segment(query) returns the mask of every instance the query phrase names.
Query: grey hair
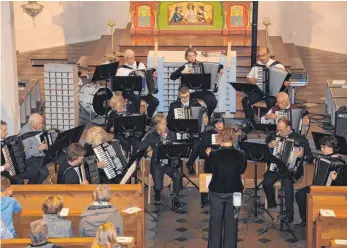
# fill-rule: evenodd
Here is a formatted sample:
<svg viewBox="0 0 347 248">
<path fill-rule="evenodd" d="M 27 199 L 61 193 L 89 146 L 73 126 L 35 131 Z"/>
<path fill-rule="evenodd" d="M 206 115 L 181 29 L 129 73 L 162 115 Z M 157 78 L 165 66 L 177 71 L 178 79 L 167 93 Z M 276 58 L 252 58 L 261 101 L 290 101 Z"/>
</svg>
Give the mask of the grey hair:
<svg viewBox="0 0 347 248">
<path fill-rule="evenodd" d="M 131 55 L 135 56 L 135 52 L 134 51 L 130 49 L 126 49 L 124 53 L 124 57 L 126 58 L 127 57 L 131 54 Z"/>
<path fill-rule="evenodd" d="M 29 118 L 29 124 L 34 124 L 38 122 L 37 118 L 39 117 L 42 118 L 42 116 L 40 114 L 36 113 L 32 114 L 31 114 Z"/>
<path fill-rule="evenodd" d="M 92 196 L 94 201 L 103 202 L 110 202 L 111 192 L 108 186 L 104 185 L 98 185 L 94 191 Z"/>
<path fill-rule="evenodd" d="M 261 46 L 257 49 L 265 48 L 268 54 L 269 52 L 270 54 L 270 51 L 268 47 L 264 46 Z"/>
<path fill-rule="evenodd" d="M 33 222 L 30 224 L 30 231 L 29 235 L 33 245 L 38 245 L 47 242 L 48 238 L 48 227 L 45 221 L 41 219 Z"/>
</svg>

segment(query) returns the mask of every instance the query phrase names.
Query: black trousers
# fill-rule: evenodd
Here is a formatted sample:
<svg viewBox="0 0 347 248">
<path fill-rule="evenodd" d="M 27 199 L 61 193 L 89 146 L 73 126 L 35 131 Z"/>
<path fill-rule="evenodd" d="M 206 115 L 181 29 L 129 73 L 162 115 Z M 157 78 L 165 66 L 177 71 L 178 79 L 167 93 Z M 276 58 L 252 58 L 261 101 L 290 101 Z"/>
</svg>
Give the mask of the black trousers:
<svg viewBox="0 0 347 248">
<path fill-rule="evenodd" d="M 193 166 L 193 165 L 195 161 L 199 155 L 200 149 L 200 144 L 201 140 L 198 138 L 194 138 L 192 141 L 192 147 L 191 152 L 189 156 L 189 158 L 186 165 L 187 165 L 187 167 Z"/>
<path fill-rule="evenodd" d="M 112 179 L 108 179 L 108 178 L 105 173 L 103 169 L 98 169 L 99 173 L 99 177 L 101 185 L 102 184 L 119 184 L 121 180 L 124 177 L 122 176 L 116 176 L 116 177 Z"/>
<path fill-rule="evenodd" d="M 263 184 L 263 188 L 268 202 L 268 206 L 270 207 L 276 205 L 276 203 L 274 185 L 280 178 L 279 174 L 268 170 L 264 175 Z M 288 215 L 293 215 L 294 213 L 294 206 L 293 208 L 294 200 L 294 186 L 293 188 L 294 183 L 292 179 L 290 178 L 284 178 L 282 184 L 283 182 L 284 192 L 284 197 L 285 201 L 286 211 Z"/>
<path fill-rule="evenodd" d="M 234 216 L 233 197 L 233 193 L 221 193 L 209 192 L 210 202 L 210 210 L 209 233 L 208 248 L 237 248 L 237 233 L 238 233 L 236 220 Z"/>
<path fill-rule="evenodd" d="M 159 100 L 157 98 L 150 94 L 146 95 L 148 96 L 141 96 L 141 99 L 145 101 L 148 105 L 147 110 L 147 116 L 152 118 L 159 104 Z"/>
<path fill-rule="evenodd" d="M 25 172 L 15 176 L 11 176 L 8 171 L 5 171 L 1 173 L 1 176 L 3 176 L 9 179 L 11 184 L 13 185 L 20 184 L 24 184 L 24 180 L 22 179 L 29 179 L 28 184 L 37 184 L 41 183 L 40 180 L 40 172 L 41 171 L 30 168 L 27 168 L 27 170 Z"/>
<path fill-rule="evenodd" d="M 132 136 L 130 137 L 125 137 L 124 135 L 118 134 L 116 135 L 116 139 L 118 139 L 123 149 L 127 154 L 132 150 L 132 154 L 133 153 L 138 150 L 137 149 L 140 143 L 141 143 L 141 139 L 137 137 Z"/>
<path fill-rule="evenodd" d="M 152 176 L 154 183 L 154 189 L 156 192 L 160 192 L 163 188 L 163 184 L 164 174 L 168 175 L 170 178 L 174 178 L 174 168 L 167 165 L 162 166 L 162 165 L 158 163 L 152 162 L 150 168 L 150 172 L 152 175 Z M 180 181 L 179 182 L 180 178 L 179 177 L 175 177 L 175 185 L 179 185 Z"/>
<path fill-rule="evenodd" d="M 304 222 L 306 222 L 306 212 L 307 200 L 306 196 L 309 192 L 310 194 L 310 186 L 307 186 L 297 191 L 295 195 L 296 201 L 299 208 L 299 212 L 301 220 Z"/>
<path fill-rule="evenodd" d="M 28 168 L 29 169 L 35 171 L 39 171 L 40 175 L 38 182 L 38 184 L 40 184 L 49 176 L 49 172 L 47 167 L 43 165 L 44 159 L 43 155 L 39 157 L 30 157 L 30 158 L 26 160 Z"/>
<path fill-rule="evenodd" d="M 204 90 L 200 91 L 196 91 L 193 93 L 191 93 L 191 97 L 193 98 L 197 98 L 203 100 L 207 106 L 208 110 L 208 117 L 210 118 L 214 111 L 216 107 L 218 102 L 213 92 Z"/>
<path fill-rule="evenodd" d="M 266 97 L 265 100 L 264 97 L 264 94 L 259 94 L 255 92 L 251 92 L 250 94 L 242 99 L 242 105 L 245 113 L 245 117 L 254 125 L 255 123 L 254 116 L 254 112 L 252 108 L 252 105 L 263 100 L 263 98 L 265 101 L 267 106 L 267 111 L 275 105 L 276 99 L 272 97 Z"/>
</svg>

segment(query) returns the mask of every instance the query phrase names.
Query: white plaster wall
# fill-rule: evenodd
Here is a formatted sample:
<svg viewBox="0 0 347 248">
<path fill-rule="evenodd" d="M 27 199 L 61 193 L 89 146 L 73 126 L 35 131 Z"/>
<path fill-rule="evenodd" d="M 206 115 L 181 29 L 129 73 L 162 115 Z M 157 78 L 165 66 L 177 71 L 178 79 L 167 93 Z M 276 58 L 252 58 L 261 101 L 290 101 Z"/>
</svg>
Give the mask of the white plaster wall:
<svg viewBox="0 0 347 248">
<path fill-rule="evenodd" d="M 14 2 L 15 23 L 16 31 L 17 50 L 21 52 L 57 46 L 79 42 L 98 39 L 104 34 L 110 34 L 110 29 L 107 25 L 107 22 L 112 19 L 116 22 L 116 28 L 125 28 L 130 19 L 129 9 L 130 1 L 114 1 L 110 2 L 94 1 L 87 2 L 83 1 L 64 2 L 60 1 L 44 2 L 38 2 L 44 5 L 43 12 L 36 17 L 35 27 L 30 16 L 23 12 L 21 5 L 25 3 L 24 1 Z"/>
<path fill-rule="evenodd" d="M 103 34 L 109 34 L 109 29 L 107 23 L 110 18 L 116 21 L 116 28 L 125 28 L 130 19 L 129 7 L 130 5 L 129 1 L 95 2 L 41 2 L 45 7 L 43 12 L 37 16 L 36 26 L 33 26 L 31 18 L 22 11 L 21 6 L 24 2 L 14 2 L 17 48 L 21 52 L 26 51 L 97 39 Z M 282 1 L 259 1 L 259 29 L 265 29 L 261 23 L 265 16 L 270 16 L 272 23 L 269 31 L 270 35 L 282 36 L 284 42 L 293 42 L 298 45 L 341 53 L 347 54 L 347 1 L 335 2 L 324 1 L 320 2 Z"/>
<path fill-rule="evenodd" d="M 272 23 L 269 29 L 269 35 L 282 36 L 283 42 L 291 42 L 297 45 L 330 51 L 334 52 L 347 54 L 347 1 L 335 2 L 324 1 L 320 2 L 315 1 L 309 2 L 294 1 L 270 2 L 261 1 L 259 4 L 259 17 L 258 21 L 260 30 L 265 28 L 261 23 L 266 16 L 270 17 Z"/>
</svg>

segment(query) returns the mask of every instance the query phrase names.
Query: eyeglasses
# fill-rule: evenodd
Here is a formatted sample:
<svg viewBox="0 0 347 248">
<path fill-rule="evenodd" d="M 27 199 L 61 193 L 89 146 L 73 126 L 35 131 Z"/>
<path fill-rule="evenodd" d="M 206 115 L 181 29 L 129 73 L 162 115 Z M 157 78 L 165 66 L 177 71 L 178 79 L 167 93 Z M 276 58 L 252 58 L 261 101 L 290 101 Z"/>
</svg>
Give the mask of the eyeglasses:
<svg viewBox="0 0 347 248">
<path fill-rule="evenodd" d="M 268 53 L 264 54 L 261 54 L 257 55 L 258 59 L 260 57 L 266 57 L 264 56 L 268 55 Z"/>
</svg>

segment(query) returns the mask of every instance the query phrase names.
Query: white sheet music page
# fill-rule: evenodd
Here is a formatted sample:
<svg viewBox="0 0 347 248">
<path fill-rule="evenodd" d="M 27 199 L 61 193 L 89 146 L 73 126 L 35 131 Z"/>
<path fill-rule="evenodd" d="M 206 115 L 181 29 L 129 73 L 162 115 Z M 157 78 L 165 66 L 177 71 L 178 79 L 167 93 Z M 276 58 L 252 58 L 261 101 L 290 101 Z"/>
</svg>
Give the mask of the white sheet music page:
<svg viewBox="0 0 347 248">
<path fill-rule="evenodd" d="M 320 209 L 319 212 L 320 210 L 320 215 L 324 217 L 336 217 L 335 212 L 334 214 L 334 210 L 330 209 Z"/>
<path fill-rule="evenodd" d="M 69 212 L 69 208 L 62 208 L 62 209 L 59 214 L 59 216 L 65 217 L 68 216 Z"/>
<path fill-rule="evenodd" d="M 334 240 L 337 245 L 347 245 L 347 240 L 337 239 Z"/>
<path fill-rule="evenodd" d="M 333 80 L 332 83 L 334 85 L 344 85 L 346 81 L 344 80 Z"/>
<path fill-rule="evenodd" d="M 143 209 L 136 207 L 132 207 L 128 208 L 122 211 L 123 212 L 127 213 L 128 214 L 132 214 L 140 211 Z"/>
<path fill-rule="evenodd" d="M 208 188 L 212 178 L 212 175 L 207 175 L 206 178 L 206 188 Z"/>
<path fill-rule="evenodd" d="M 126 236 L 122 237 L 124 236 L 121 236 L 117 237 L 117 243 L 131 243 L 133 241 L 133 237 L 124 237 Z"/>
</svg>

